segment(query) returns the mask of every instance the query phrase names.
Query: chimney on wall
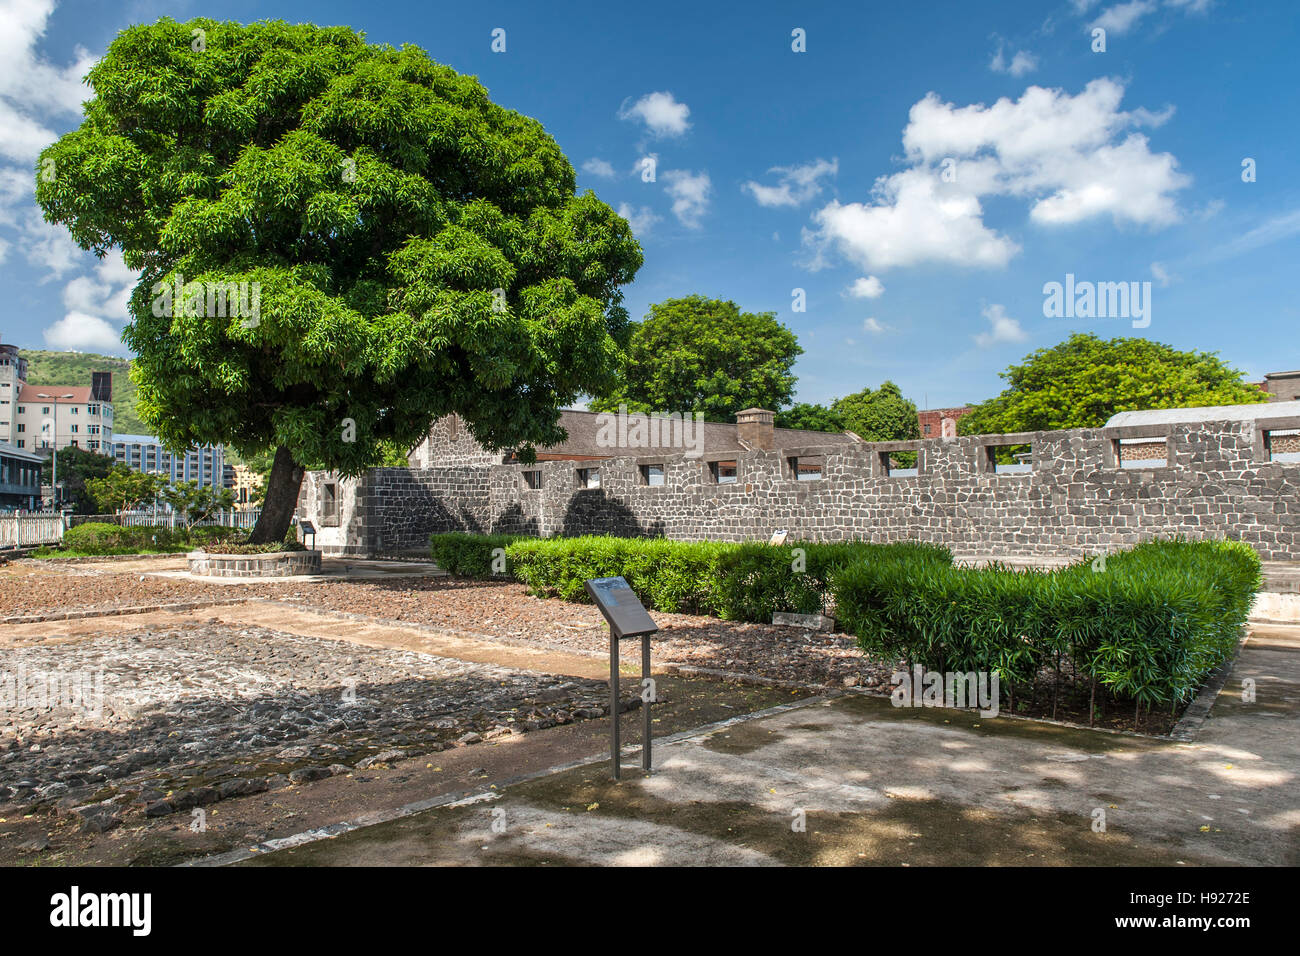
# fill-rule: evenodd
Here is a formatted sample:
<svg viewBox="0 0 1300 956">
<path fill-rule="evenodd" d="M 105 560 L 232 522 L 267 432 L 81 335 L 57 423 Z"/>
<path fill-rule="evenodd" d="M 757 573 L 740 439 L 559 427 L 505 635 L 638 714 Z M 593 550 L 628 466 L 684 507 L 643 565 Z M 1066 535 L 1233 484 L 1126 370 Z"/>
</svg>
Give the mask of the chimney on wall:
<svg viewBox="0 0 1300 956">
<path fill-rule="evenodd" d="M 756 449 L 769 451 L 774 449 L 774 411 L 757 408 L 748 408 L 737 413 L 738 438 L 747 445 Z"/>
</svg>

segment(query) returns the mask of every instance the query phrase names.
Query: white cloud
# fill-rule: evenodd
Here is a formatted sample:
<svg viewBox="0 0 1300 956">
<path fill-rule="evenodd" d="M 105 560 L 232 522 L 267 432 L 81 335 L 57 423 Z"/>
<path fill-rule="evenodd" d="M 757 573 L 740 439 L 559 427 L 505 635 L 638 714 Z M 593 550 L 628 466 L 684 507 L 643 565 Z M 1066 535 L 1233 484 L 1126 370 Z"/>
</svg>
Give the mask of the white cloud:
<svg viewBox="0 0 1300 956">
<path fill-rule="evenodd" d="M 857 298 L 875 299 L 882 295 L 884 291 L 883 283 L 875 276 L 857 278 L 847 291 L 850 296 Z"/>
<path fill-rule="evenodd" d="M 1088 25 L 1088 29 L 1103 28 L 1110 34 L 1122 36 L 1128 33 L 1144 18 L 1156 12 L 1161 5 L 1155 0 L 1129 0 L 1106 8 Z M 1205 14 L 1212 8 L 1214 0 L 1163 0 L 1163 7 L 1191 14 Z M 1082 14 L 1087 12 L 1093 4 L 1090 0 L 1086 3 L 1081 3 L 1075 0 L 1076 13 Z"/>
<path fill-rule="evenodd" d="M 635 209 L 629 203 L 621 203 L 618 208 L 618 215 L 628 221 L 634 235 L 640 235 L 648 232 L 654 224 L 660 221 L 661 217 L 654 213 L 650 207 L 644 206 Z"/>
<path fill-rule="evenodd" d="M 604 178 L 613 178 L 615 174 L 614 166 L 604 159 L 592 157 L 582 164 L 581 169 L 589 174 Z"/>
<path fill-rule="evenodd" d="M 1143 17 L 1155 11 L 1156 7 L 1154 0 L 1130 0 L 1130 2 L 1115 5 L 1104 10 L 1090 25 L 1090 29 L 1101 28 L 1105 29 L 1108 35 L 1125 35 Z"/>
<path fill-rule="evenodd" d="M 912 106 L 902 139 L 909 168 L 877 179 L 868 203 L 830 203 L 812 215 L 816 228 L 804 237 L 815 248 L 835 247 L 850 260 L 875 270 L 934 262 L 985 267 L 1002 267 L 1020 250 L 1016 241 L 985 226 L 981 200 L 992 195 L 1026 200 L 1031 218 L 1042 225 L 1064 225 L 1108 215 L 1116 222 L 1150 227 L 1167 225 L 1181 218 L 1174 194 L 1190 182 L 1171 153 L 1152 153 L 1148 139 L 1131 127 L 1161 125 L 1173 111 L 1120 110 L 1124 89 L 1119 81 L 1103 78 L 1090 82 L 1078 95 L 1031 85 L 1019 99 L 958 107 L 931 93 Z"/>
<path fill-rule="evenodd" d="M 44 330 L 44 337 L 47 344 L 57 350 L 69 350 L 116 353 L 125 350 L 120 338 L 120 331 L 102 318 L 78 312 L 71 312 Z"/>
<path fill-rule="evenodd" d="M 138 274 L 126 267 L 119 252 L 113 251 L 94 266 L 95 277 L 79 276 L 71 280 L 65 285 L 62 297 L 65 306 L 72 312 L 89 314 L 123 322 L 129 319 L 128 310 L 130 295 L 138 280 Z"/>
<path fill-rule="evenodd" d="M 689 228 L 698 228 L 702 217 L 708 209 L 711 189 L 711 181 L 707 172 L 703 171 L 697 174 L 687 170 L 670 170 L 663 173 L 663 178 L 667 183 L 665 190 L 673 200 L 672 211 L 681 223 Z"/>
<path fill-rule="evenodd" d="M 41 282 L 60 277 L 82 265 L 84 254 L 71 238 L 65 227 L 46 223 L 34 209 L 28 212 L 21 224 L 22 235 L 18 243 L 24 250 L 28 262 L 47 271 Z"/>
<path fill-rule="evenodd" d="M 981 309 L 982 316 L 989 321 L 991 327 L 989 331 L 973 336 L 977 344 L 983 348 L 1002 343 L 1012 343 L 1025 341 L 1028 337 L 1018 321 L 1007 314 L 1005 308 L 999 304 L 993 304 Z"/>
<path fill-rule="evenodd" d="M 1171 282 L 1173 278 L 1163 264 L 1159 262 L 1154 262 L 1149 266 L 1153 277 L 1161 287 L 1167 287 Z"/>
<path fill-rule="evenodd" d="M 867 317 L 863 323 L 863 330 L 872 334 L 882 334 L 888 331 L 889 327 L 881 323 L 873 317 Z"/>
<path fill-rule="evenodd" d="M 1214 248 L 1203 258 L 1207 261 L 1216 261 L 1233 257 L 1284 240 L 1300 235 L 1300 208 L 1281 213 L 1244 233 Z"/>
<path fill-rule="evenodd" d="M 835 200 L 812 215 L 817 231 L 806 236 L 813 244 L 831 244 L 852 261 L 867 269 L 882 270 L 931 262 L 988 267 L 1003 267 L 1020 248 L 1015 242 L 983 226 L 981 205 L 976 197 L 955 192 L 940 192 L 938 178 L 923 170 L 910 170 L 877 181 L 873 202 L 842 204 Z"/>
<path fill-rule="evenodd" d="M 655 137 L 680 136 L 692 126 L 688 120 L 690 109 L 686 104 L 678 102 L 671 92 L 649 92 L 629 107 L 625 101 L 617 114 L 620 119 L 638 119 L 644 122 L 649 132 Z"/>
<path fill-rule="evenodd" d="M 838 159 L 827 161 L 820 158 L 812 162 L 792 167 L 773 167 L 768 172 L 779 174 L 778 185 L 769 186 L 750 181 L 743 184 L 741 189 L 751 193 L 760 205 L 767 207 L 795 206 L 805 202 L 822 191 L 821 179 L 834 176 L 838 173 Z"/>
<path fill-rule="evenodd" d="M 43 147 L 54 141 L 55 135 L 44 122 L 44 117 L 79 114 L 82 101 L 91 98 L 91 90 L 81 82 L 95 60 L 84 48 L 76 47 L 73 62 L 61 67 L 53 65 L 34 50 L 45 34 L 48 20 L 55 7 L 55 0 L 0 0 L 0 20 L 5 26 L 0 32 L 0 127 L 5 131 L 0 140 L 0 154 L 22 163 L 31 163 Z"/>
<path fill-rule="evenodd" d="M 1014 77 L 1018 77 L 1038 69 L 1038 58 L 1032 53 L 1022 50 L 1015 53 L 1009 61 L 1005 58 L 1004 46 L 1000 43 L 997 50 L 990 63 L 990 69 L 999 73 L 1007 73 Z"/>
</svg>

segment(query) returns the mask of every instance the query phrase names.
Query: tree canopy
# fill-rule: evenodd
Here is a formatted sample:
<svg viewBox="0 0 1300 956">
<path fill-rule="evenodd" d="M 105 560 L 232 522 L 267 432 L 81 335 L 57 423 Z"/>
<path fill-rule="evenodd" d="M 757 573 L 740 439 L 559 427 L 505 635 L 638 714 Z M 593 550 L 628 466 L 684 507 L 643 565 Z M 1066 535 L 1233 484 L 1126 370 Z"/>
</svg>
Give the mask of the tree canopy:
<svg viewBox="0 0 1300 956">
<path fill-rule="evenodd" d="M 591 402 L 596 411 L 615 411 L 623 403 L 632 411 L 702 413 L 707 421 L 731 422 L 737 412 L 752 406 L 775 410 L 789 404 L 796 378 L 790 371 L 801 350 L 793 333 L 777 321 L 774 312 L 743 313 L 735 302 L 694 295 L 653 304 L 643 322 L 633 323 L 618 385 L 607 397 Z"/>
<path fill-rule="evenodd" d="M 129 510 L 136 505 L 153 503 L 167 485 L 167 480 L 158 474 L 134 470 L 125 465 L 114 465 L 106 476 L 99 478 L 89 478 L 85 480 L 85 492 L 92 498 L 102 513 L 108 514 Z"/>
<path fill-rule="evenodd" d="M 87 488 L 88 480 L 106 478 L 115 466 L 113 458 L 98 452 L 69 445 L 57 450 L 57 477 L 60 488 L 56 493 L 62 507 L 71 507 L 78 514 L 96 514 L 96 501 Z M 49 485 L 52 481 L 54 469 L 54 456 L 42 463 L 42 482 Z"/>
<path fill-rule="evenodd" d="M 122 31 L 90 73 L 84 123 L 41 153 L 36 196 L 48 221 L 65 224 L 79 246 L 100 255 L 119 247 L 128 266 L 142 271 L 123 338 L 138 356 L 133 366 L 142 419 L 171 447 L 222 441 L 244 455 L 276 449 L 265 509 L 253 540 L 279 540 L 289 522 L 305 466 L 354 474 L 421 440 L 436 417 L 455 412 L 485 447 L 519 449 L 527 461 L 533 445 L 559 442 L 558 408 L 611 389 L 628 320 L 619 292 L 642 264 L 641 252 L 626 221 L 591 193 L 576 195 L 574 169 L 539 122 L 494 104 L 478 81 L 432 61 L 419 47 L 372 45 L 350 27 L 164 20 Z"/>
<path fill-rule="evenodd" d="M 984 434 L 1099 427 L 1119 411 L 1257 403 L 1269 398 L 1258 388 L 1243 381 L 1240 372 L 1228 366 L 1212 353 L 1177 350 L 1170 346 L 1142 338 L 1120 337 L 1104 340 L 1091 333 L 1076 333 L 1060 344 L 1030 353 L 1021 365 L 1012 365 L 1000 375 L 1010 383 L 1001 394 L 980 404 L 957 422 L 960 434 Z"/>
<path fill-rule="evenodd" d="M 876 390 L 866 387 L 860 391 L 832 401 L 830 407 L 819 404 L 800 403 L 776 414 L 777 427 L 832 432 L 851 431 L 868 441 L 903 441 L 920 437 L 916 405 L 904 397 L 896 384 L 887 380 Z"/>
<path fill-rule="evenodd" d="M 900 388 L 894 382 L 886 380 L 874 391 L 869 387 L 834 401 L 832 408 L 844 423 L 845 428 L 867 441 L 899 441 L 920 438 L 917 406 L 902 395 Z"/>
<path fill-rule="evenodd" d="M 842 418 L 834 409 L 815 403 L 797 403 L 788 409 L 777 411 L 775 418 L 775 427 L 827 432 L 842 432 L 846 427 Z"/>
</svg>

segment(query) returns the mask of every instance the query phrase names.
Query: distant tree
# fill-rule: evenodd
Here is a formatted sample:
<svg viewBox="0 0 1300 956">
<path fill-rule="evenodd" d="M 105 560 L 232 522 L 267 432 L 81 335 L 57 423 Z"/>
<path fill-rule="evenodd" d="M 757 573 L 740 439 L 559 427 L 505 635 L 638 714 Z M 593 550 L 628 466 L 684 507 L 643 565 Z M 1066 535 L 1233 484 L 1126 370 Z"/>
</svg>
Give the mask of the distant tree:
<svg viewBox="0 0 1300 956">
<path fill-rule="evenodd" d="M 1091 333 L 1077 333 L 1058 345 L 1033 352 L 1020 365 L 1012 365 L 1000 375 L 1010 384 L 1001 394 L 980 404 L 957 422 L 960 434 L 983 434 L 1098 427 L 1121 411 L 1259 403 L 1269 398 L 1257 387 L 1243 381 L 1241 373 L 1222 362 L 1214 353 L 1183 351 L 1147 339 L 1123 337 L 1104 340 Z"/>
<path fill-rule="evenodd" d="M 834 401 L 832 409 L 842 420 L 845 428 L 867 441 L 899 441 L 917 439 L 920 435 L 917 407 L 913 402 L 904 398 L 898 386 L 888 379 L 874 392 L 870 387 Z"/>
<path fill-rule="evenodd" d="M 116 464 L 112 458 L 94 451 L 72 446 L 67 446 L 57 451 L 58 481 L 61 489 L 56 493 L 63 507 L 70 507 L 78 514 L 96 514 L 96 501 L 86 488 L 87 479 L 106 478 Z M 46 460 L 42 466 L 42 482 L 49 485 L 52 480 L 52 460 Z"/>
<path fill-rule="evenodd" d="M 799 429 L 826 432 L 843 432 L 846 426 L 841 415 L 833 409 L 819 404 L 799 403 L 788 409 L 776 413 L 775 425 L 780 428 Z"/>
<path fill-rule="evenodd" d="M 182 481 L 161 491 L 161 496 L 177 513 L 187 528 L 209 517 L 216 512 L 230 510 L 234 504 L 233 490 L 226 488 L 215 489 L 208 485 L 200 485 L 193 481 Z"/>
<path fill-rule="evenodd" d="M 596 411 L 615 411 L 624 403 L 631 411 L 703 413 L 706 420 L 728 422 L 742 409 L 753 407 L 777 410 L 790 403 L 796 378 L 790 371 L 802 351 L 793 333 L 777 321 L 775 312 L 743 313 L 734 302 L 694 295 L 653 304 L 644 320 L 633 324 L 617 388 L 590 404 Z"/>
<path fill-rule="evenodd" d="M 558 412 L 584 394 L 603 394 L 612 386 L 627 321 L 620 287 L 632 280 L 643 259 L 627 221 L 589 192 L 577 196 L 575 170 L 541 123 L 494 104 L 478 81 L 433 61 L 416 46 L 371 45 L 352 28 L 262 21 L 247 26 L 202 18 L 130 27 L 118 34 L 86 77 L 93 90 L 82 125 L 41 152 L 35 196 L 48 222 L 65 224 L 78 246 L 101 255 L 120 247 L 127 266 L 141 271 L 123 338 L 137 355 L 132 367 L 144 422 L 171 448 L 218 441 L 246 454 L 274 450 L 264 506 L 250 540 L 279 542 L 289 526 L 306 468 L 327 468 L 354 476 L 383 460 L 386 447 L 411 448 L 440 416 L 456 412 L 479 443 L 533 459 L 533 447 L 564 440 Z"/>
<path fill-rule="evenodd" d="M 94 500 L 99 509 L 106 513 L 129 510 L 132 506 L 154 502 L 167 482 L 159 475 L 134 470 L 122 465 L 116 465 L 104 478 L 90 478 L 85 481 L 86 491 Z"/>
</svg>

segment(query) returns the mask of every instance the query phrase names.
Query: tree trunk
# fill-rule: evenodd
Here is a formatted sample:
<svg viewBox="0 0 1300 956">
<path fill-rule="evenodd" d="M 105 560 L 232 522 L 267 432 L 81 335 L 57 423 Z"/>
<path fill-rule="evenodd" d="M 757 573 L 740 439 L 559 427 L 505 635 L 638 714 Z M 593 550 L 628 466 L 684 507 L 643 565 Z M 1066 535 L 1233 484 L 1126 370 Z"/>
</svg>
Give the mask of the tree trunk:
<svg viewBox="0 0 1300 956">
<path fill-rule="evenodd" d="M 298 500 L 301 485 L 305 471 L 293 458 L 291 452 L 283 445 L 276 449 L 271 471 L 267 481 L 261 513 L 250 535 L 250 543 L 266 543 L 282 541 L 289 528 Z"/>
</svg>

